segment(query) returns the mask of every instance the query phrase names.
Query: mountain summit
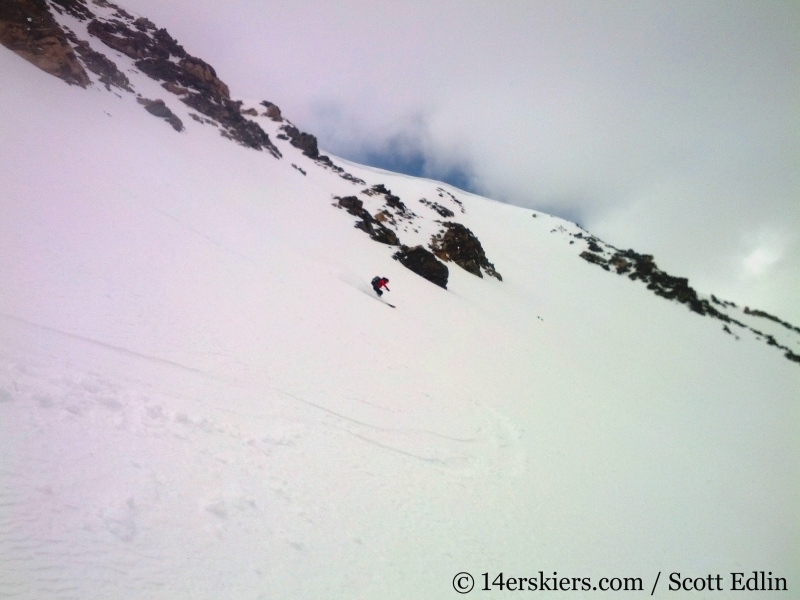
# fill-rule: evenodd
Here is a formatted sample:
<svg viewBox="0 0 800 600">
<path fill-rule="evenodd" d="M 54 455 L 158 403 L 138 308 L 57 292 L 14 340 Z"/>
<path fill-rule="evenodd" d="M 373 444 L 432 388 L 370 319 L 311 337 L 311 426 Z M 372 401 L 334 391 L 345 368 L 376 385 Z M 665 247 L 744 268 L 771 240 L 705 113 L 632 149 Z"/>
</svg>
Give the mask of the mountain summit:
<svg viewBox="0 0 800 600">
<path fill-rule="evenodd" d="M 798 582 L 798 410 L 800 329 L 776 316 L 695 291 L 688 281 L 659 270 L 653 257 L 613 247 L 571 222 L 467 193 L 442 183 L 391 173 L 330 156 L 268 99 L 238 99 L 217 71 L 148 19 L 104 0 L 20 0 L 0 4 L 2 138 L 0 248 L 0 596 L 27 598 L 453 598 L 457 573 L 471 573 L 479 589 L 500 575 L 528 581 L 564 575 L 575 597 L 593 597 L 602 577 L 629 578 L 666 595 L 668 572 L 697 577 L 720 573 L 764 571 Z M 389 277 L 391 291 L 378 298 L 369 285 L 375 275 Z"/>
</svg>

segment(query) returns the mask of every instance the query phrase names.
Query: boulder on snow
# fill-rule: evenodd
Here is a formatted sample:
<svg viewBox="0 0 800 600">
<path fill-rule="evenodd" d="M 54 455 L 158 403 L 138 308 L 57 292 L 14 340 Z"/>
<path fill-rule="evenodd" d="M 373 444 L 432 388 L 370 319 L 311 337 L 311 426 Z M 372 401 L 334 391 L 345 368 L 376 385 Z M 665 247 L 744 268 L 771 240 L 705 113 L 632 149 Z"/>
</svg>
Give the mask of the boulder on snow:
<svg viewBox="0 0 800 600">
<path fill-rule="evenodd" d="M 166 105 L 163 100 L 160 99 L 152 100 L 144 98 L 138 98 L 137 101 L 144 106 L 147 111 L 155 116 L 165 119 L 175 130 L 179 132 L 183 130 L 183 126 L 182 122 Z"/>
<path fill-rule="evenodd" d="M 451 260 L 467 271 L 482 278 L 482 269 L 489 275 L 502 281 L 501 275 L 496 271 L 494 266 L 487 258 L 479 240 L 470 229 L 461 224 L 453 222 L 443 222 L 444 229 L 438 234 L 432 237 L 430 247 L 438 258 L 447 261 Z"/>
<path fill-rule="evenodd" d="M 413 247 L 401 246 L 401 249 L 393 255 L 393 258 L 415 273 L 437 285 L 445 289 L 447 285 L 449 275 L 449 271 L 448 267 L 438 260 L 430 251 L 420 245 Z"/>
<path fill-rule="evenodd" d="M 266 116 L 272 120 L 280 123 L 283 119 L 282 118 L 281 111 L 279 107 L 273 103 L 265 100 L 260 103 L 267 109 L 263 115 Z"/>
<path fill-rule="evenodd" d="M 292 125 L 285 125 L 280 128 L 289 138 L 291 145 L 303 151 L 303 154 L 313 159 L 317 159 L 320 157 L 318 149 L 317 140 L 315 136 L 301 131 Z"/>
</svg>

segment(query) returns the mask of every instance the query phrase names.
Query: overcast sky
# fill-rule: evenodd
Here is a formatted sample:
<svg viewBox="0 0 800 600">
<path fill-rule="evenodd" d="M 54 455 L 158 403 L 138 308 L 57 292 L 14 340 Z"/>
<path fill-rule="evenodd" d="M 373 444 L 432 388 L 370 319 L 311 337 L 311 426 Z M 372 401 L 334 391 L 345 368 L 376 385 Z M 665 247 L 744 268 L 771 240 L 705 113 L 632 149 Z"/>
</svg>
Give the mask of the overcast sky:
<svg viewBox="0 0 800 600">
<path fill-rule="evenodd" d="M 318 136 L 322 149 L 353 160 L 445 180 L 490 197 L 570 218 L 613 245 L 655 255 L 657 264 L 674 275 L 687 276 L 697 289 L 766 310 L 800 325 L 800 1 L 688 0 L 419 1 L 315 0 L 311 2 L 259 0 L 119 0 L 119 4 L 148 17 L 172 33 L 190 52 L 212 63 L 235 97 L 274 101 L 297 126 Z"/>
</svg>

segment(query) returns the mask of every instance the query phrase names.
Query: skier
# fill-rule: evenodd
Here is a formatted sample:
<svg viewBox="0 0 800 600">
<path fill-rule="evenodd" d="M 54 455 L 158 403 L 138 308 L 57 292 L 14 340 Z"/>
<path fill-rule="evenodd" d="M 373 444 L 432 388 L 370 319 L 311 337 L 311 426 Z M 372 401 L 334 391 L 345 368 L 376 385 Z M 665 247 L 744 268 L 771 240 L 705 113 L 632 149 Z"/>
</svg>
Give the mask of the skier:
<svg viewBox="0 0 800 600">
<path fill-rule="evenodd" d="M 389 282 L 389 279 L 384 277 L 377 276 L 373 278 L 371 283 L 374 290 L 378 295 L 380 297 L 383 293 L 381 289 L 382 288 L 386 289 L 386 291 L 390 291 L 386 284 Z"/>
</svg>

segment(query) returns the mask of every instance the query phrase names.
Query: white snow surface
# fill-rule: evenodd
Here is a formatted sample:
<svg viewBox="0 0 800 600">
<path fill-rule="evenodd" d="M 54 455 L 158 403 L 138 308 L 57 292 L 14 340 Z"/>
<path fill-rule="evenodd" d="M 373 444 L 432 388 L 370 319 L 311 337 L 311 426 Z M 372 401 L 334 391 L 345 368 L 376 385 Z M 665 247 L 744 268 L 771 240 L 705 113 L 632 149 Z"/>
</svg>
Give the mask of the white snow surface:
<svg viewBox="0 0 800 600">
<path fill-rule="evenodd" d="M 581 249 L 556 228 L 578 231 L 572 223 L 464 193 L 448 186 L 333 160 L 368 185 L 353 185 L 276 138 L 278 123 L 256 117 L 285 156 L 279 160 L 222 138 L 215 127 L 193 121 L 186 106 L 108 50 L 144 97 L 165 99 L 187 128 L 180 134 L 144 110 L 130 93 L 70 87 L 0 47 L 0 473 L 0 598 L 60 599 L 241 598 L 456 598 L 451 581 L 461 570 L 472 573 L 480 590 L 483 574 L 528 577 L 642 577 L 647 594 L 661 570 L 656 597 L 668 597 L 666 576 L 722 574 L 727 590 L 732 572 L 770 571 L 800 586 L 800 418 L 800 368 L 750 335 L 736 341 L 721 325 L 578 258 Z M 395 248 L 372 242 L 332 200 L 382 182 L 421 218 L 398 235 L 406 244 L 427 243 L 440 217 L 417 201 L 424 197 L 456 210 L 456 219 L 474 231 L 504 280 L 479 279 L 451 263 L 448 290 L 438 288 L 390 258 Z M 390 277 L 389 308 L 375 297 L 368 283 L 376 273 Z M 439 186 L 462 200 L 466 213 L 436 191 Z M 604 597 L 600 592 L 575 591 L 552 597 Z M 379 199 L 359 195 L 372 213 Z"/>
</svg>

